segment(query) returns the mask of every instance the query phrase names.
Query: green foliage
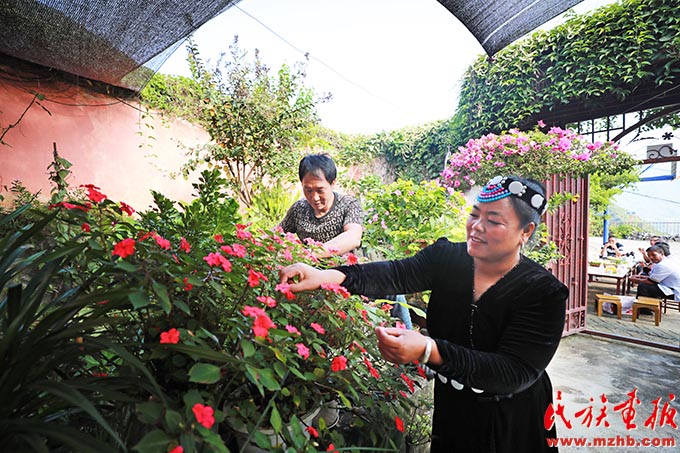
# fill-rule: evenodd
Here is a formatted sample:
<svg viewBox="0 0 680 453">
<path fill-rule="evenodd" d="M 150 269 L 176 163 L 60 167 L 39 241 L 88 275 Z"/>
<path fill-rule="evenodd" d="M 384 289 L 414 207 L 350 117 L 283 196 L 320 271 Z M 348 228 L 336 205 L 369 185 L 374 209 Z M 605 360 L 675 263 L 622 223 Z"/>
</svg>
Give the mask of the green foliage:
<svg viewBox="0 0 680 453">
<path fill-rule="evenodd" d="M 441 121 L 418 127 L 410 127 L 384 133 L 380 133 L 370 138 L 368 145 L 376 150 L 377 155 L 384 155 L 390 165 L 395 169 L 397 176 L 403 179 L 412 179 L 416 181 L 427 180 L 434 178 L 440 173 L 448 150 L 452 149 L 457 142 L 455 132 L 451 128 L 451 121 Z"/>
<path fill-rule="evenodd" d="M 545 223 L 542 223 L 538 228 L 531 241 L 525 248 L 522 253 L 529 258 L 547 267 L 553 262 L 563 258 L 558 249 L 557 244 L 551 241 Z"/>
<path fill-rule="evenodd" d="M 461 137 L 465 140 L 493 131 L 497 132 L 525 124 L 525 120 L 543 111 L 559 109 L 561 105 L 582 101 L 585 107 L 596 104 L 599 97 L 608 96 L 623 100 L 641 86 L 671 87 L 677 83 L 680 72 L 680 22 L 677 0 L 625 0 L 601 8 L 589 15 L 575 16 L 550 31 L 537 31 L 527 38 L 498 52 L 493 58 L 480 57 L 466 72 L 462 85 L 459 104 L 456 114 Z"/>
<path fill-rule="evenodd" d="M 195 198 L 190 202 L 174 202 L 158 192 L 152 191 L 155 205 L 143 215 L 141 221 L 142 227 L 149 231 L 154 231 L 166 238 L 179 242 L 181 232 L 188 241 L 194 243 L 205 241 L 210 241 L 214 235 L 230 230 L 240 219 L 238 212 L 239 207 L 237 202 L 227 194 L 225 188 L 226 180 L 218 169 L 202 171 L 198 183 L 193 184 Z"/>
<path fill-rule="evenodd" d="M 366 214 L 365 230 L 362 243 L 369 251 L 389 259 L 399 258 L 412 254 L 441 237 L 448 237 L 451 241 L 463 240 L 465 236 L 464 224 L 465 220 L 465 201 L 459 193 L 449 195 L 443 187 L 432 181 L 423 181 L 418 183 L 408 180 L 400 180 L 388 185 L 383 185 L 374 177 L 362 179 L 361 187 L 362 201 Z"/>
<path fill-rule="evenodd" d="M 187 77 L 155 73 L 140 93 L 141 101 L 149 107 L 176 116 L 184 118 L 190 121 L 199 122 L 201 118 L 200 111 L 200 87 L 197 81 Z"/>
<path fill-rule="evenodd" d="M 278 181 L 270 187 L 264 187 L 254 190 L 251 206 L 247 209 L 246 216 L 247 222 L 252 224 L 253 228 L 269 230 L 279 224 L 292 204 L 299 199 L 299 191 L 293 190 L 288 186 L 284 185 L 281 181 Z"/>
<path fill-rule="evenodd" d="M 338 448 L 368 446 L 397 450 L 402 438 L 394 423 L 412 407 L 412 401 L 398 395 L 410 391 L 407 376 L 416 372 L 415 366 L 395 366 L 382 361 L 372 327 L 393 321 L 377 303 L 367 304 L 335 284 L 313 293 L 292 294 L 278 282 L 278 269 L 294 260 L 312 263 L 314 246 L 306 247 L 293 236 L 251 230 L 239 223 L 234 201 L 224 198 L 224 179 L 215 170 L 203 172 L 194 201 L 180 205 L 156 193 L 156 208 L 133 216 L 128 206 L 109 199 L 91 184 L 81 198 L 64 200 L 51 205 L 49 214 L 32 214 L 41 221 L 22 223 L 26 208 L 7 214 L 0 222 L 0 229 L 13 224 L 17 229 L 0 240 L 0 442 L 17 450 L 51 451 L 60 445 L 81 451 L 104 451 L 128 448 L 141 452 L 166 451 L 180 445 L 187 451 L 223 452 L 233 448 L 237 430 L 243 427 L 263 450 L 281 451 L 257 429 L 272 428 L 286 445 L 298 452 L 324 450 L 331 442 Z M 339 401 L 345 411 L 356 413 L 368 436 L 359 441 L 344 431 L 330 429 L 324 420 L 314 421 L 319 437 L 310 436 L 299 419 L 317 404 Z"/>
<path fill-rule="evenodd" d="M 79 240 L 48 250 L 37 248 L 34 240 L 57 219 L 57 211 L 47 215 L 32 211 L 31 216 L 41 220 L 27 224 L 0 240 L 0 442 L 7 451 L 51 451 L 58 446 L 80 451 L 115 451 L 124 444 L 116 425 L 107 419 L 114 404 L 120 414 L 129 409 L 131 401 L 158 394 L 154 389 L 153 381 L 142 365 L 112 333 L 120 321 L 116 318 L 118 309 L 127 303 L 129 292 L 124 288 L 112 289 L 100 284 L 98 274 L 92 273 L 78 286 L 70 286 L 61 275 L 81 256 L 91 254 L 91 244 Z M 20 223 L 23 216 L 29 213 L 30 205 L 26 205 L 3 217 L 0 224 Z M 103 379 L 113 365 L 120 371 L 114 379 Z M 96 437 L 87 431 L 101 432 Z"/>
<path fill-rule="evenodd" d="M 196 47 L 190 44 L 189 61 L 193 79 L 198 86 L 201 100 L 198 106 L 200 120 L 212 139 L 211 144 L 192 150 L 192 157 L 182 169 L 185 174 L 203 164 L 214 165 L 224 171 L 231 188 L 245 206 L 252 204 L 253 185 L 266 183 L 265 177 L 273 179 L 290 177 L 300 158 L 299 148 L 305 138 L 309 137 L 309 130 L 317 121 L 315 107 L 317 102 L 312 91 L 303 85 L 304 71 L 302 67 L 292 70 L 286 65 L 282 66 L 275 77 L 269 76 L 269 70 L 261 61 L 256 50 L 252 63 L 248 61 L 246 53 L 240 50 L 236 38 L 230 48 L 230 59 L 220 67 L 211 69 L 202 61 Z"/>
</svg>

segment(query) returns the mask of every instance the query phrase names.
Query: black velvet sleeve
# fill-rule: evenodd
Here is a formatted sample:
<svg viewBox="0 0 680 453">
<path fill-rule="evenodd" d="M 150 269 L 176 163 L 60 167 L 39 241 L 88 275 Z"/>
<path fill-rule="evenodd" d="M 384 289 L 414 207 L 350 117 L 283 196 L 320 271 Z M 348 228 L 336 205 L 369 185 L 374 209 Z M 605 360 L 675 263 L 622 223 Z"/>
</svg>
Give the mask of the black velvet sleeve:
<svg viewBox="0 0 680 453">
<path fill-rule="evenodd" d="M 345 280 L 342 284 L 350 293 L 374 297 L 381 297 L 387 294 L 409 294 L 432 289 L 438 267 L 437 263 L 439 258 L 451 244 L 448 240 L 441 238 L 432 245 L 422 250 L 412 257 L 400 260 L 376 262 L 349 266 L 341 266 L 334 268 L 345 274 Z"/>
<path fill-rule="evenodd" d="M 509 394 L 521 392 L 530 386 L 539 378 L 554 355 L 562 335 L 565 317 L 565 304 L 569 290 L 548 272 L 537 275 L 523 276 L 524 289 L 522 294 L 499 335 L 497 346 L 494 351 L 481 351 L 462 346 L 446 340 L 436 339 L 439 352 L 443 360 L 443 365 L 433 368 L 439 373 L 468 386 L 496 394 Z"/>
</svg>

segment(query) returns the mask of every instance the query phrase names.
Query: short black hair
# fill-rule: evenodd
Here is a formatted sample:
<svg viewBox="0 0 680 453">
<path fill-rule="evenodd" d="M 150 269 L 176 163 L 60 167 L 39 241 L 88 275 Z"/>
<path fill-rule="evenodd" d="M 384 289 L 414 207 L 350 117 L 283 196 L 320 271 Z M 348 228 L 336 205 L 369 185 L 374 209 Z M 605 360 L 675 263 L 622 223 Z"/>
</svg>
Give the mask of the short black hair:
<svg viewBox="0 0 680 453">
<path fill-rule="evenodd" d="M 667 256 L 663 247 L 656 245 L 647 248 L 646 252 L 648 253 L 653 252 L 658 253 L 664 256 Z"/>
<path fill-rule="evenodd" d="M 332 184 L 335 180 L 337 176 L 337 170 L 334 162 L 330 155 L 326 154 L 310 154 L 301 159 L 299 166 L 299 179 L 302 180 L 306 174 L 311 173 L 319 176 L 323 175 L 328 183 Z"/>
</svg>

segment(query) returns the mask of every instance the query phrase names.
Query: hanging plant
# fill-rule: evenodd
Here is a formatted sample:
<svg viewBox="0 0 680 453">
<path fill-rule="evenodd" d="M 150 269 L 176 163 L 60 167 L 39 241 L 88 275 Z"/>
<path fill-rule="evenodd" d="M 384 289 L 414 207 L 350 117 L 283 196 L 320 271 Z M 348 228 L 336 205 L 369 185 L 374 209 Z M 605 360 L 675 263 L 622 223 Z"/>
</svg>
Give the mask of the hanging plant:
<svg viewBox="0 0 680 453">
<path fill-rule="evenodd" d="M 520 131 L 514 128 L 501 135 L 488 134 L 476 139 L 469 140 L 466 145 L 459 148 L 459 152 L 451 155 L 439 181 L 450 190 L 465 191 L 478 184 L 482 185 L 498 174 L 515 175 L 544 181 L 555 175 L 580 177 L 590 174 L 605 174 L 614 175 L 632 171 L 639 162 L 627 153 L 619 150 L 617 145 L 612 142 L 603 143 L 599 142 L 592 143 L 583 137 L 568 129 L 553 127 L 546 132 L 540 130 L 546 125 L 539 121 L 538 127 L 530 131 Z"/>
</svg>

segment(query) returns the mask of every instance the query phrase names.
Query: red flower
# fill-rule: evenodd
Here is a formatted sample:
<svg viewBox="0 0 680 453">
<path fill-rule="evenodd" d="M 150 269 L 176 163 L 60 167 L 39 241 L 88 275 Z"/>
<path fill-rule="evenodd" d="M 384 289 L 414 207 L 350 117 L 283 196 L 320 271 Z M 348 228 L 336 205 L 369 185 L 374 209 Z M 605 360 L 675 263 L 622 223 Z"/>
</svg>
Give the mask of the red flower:
<svg viewBox="0 0 680 453">
<path fill-rule="evenodd" d="M 139 236 L 138 241 L 141 242 L 148 238 L 149 237 L 153 236 L 156 233 L 152 232 L 148 232 Z"/>
<path fill-rule="evenodd" d="M 212 237 L 219 243 L 223 243 L 224 242 L 222 234 L 217 234 Z"/>
<path fill-rule="evenodd" d="M 426 379 L 427 377 L 427 375 L 424 369 L 419 364 L 417 367 L 418 374 L 423 378 Z"/>
<path fill-rule="evenodd" d="M 248 283 L 250 287 L 254 287 L 259 285 L 260 281 L 260 280 L 267 281 L 268 281 L 268 278 L 263 274 L 254 270 L 250 269 L 249 272 L 248 279 Z"/>
<path fill-rule="evenodd" d="M 312 426 L 308 426 L 306 429 L 309 434 L 315 438 L 318 438 L 319 435 L 317 430 Z"/>
<path fill-rule="evenodd" d="M 265 314 L 257 316 L 253 322 L 253 332 L 255 336 L 260 337 L 267 337 L 269 329 L 276 327 L 272 320 Z"/>
<path fill-rule="evenodd" d="M 231 272 L 232 267 L 231 262 L 219 253 L 215 252 L 211 253 L 203 258 L 211 267 L 221 265 L 225 272 Z"/>
<path fill-rule="evenodd" d="M 233 244 L 232 247 L 233 252 L 232 252 L 234 256 L 236 256 L 240 258 L 244 258 L 247 254 L 247 250 L 246 247 L 240 244 Z"/>
<path fill-rule="evenodd" d="M 398 431 L 403 432 L 404 432 L 404 424 L 402 420 L 397 416 L 395 416 L 395 424 Z"/>
<path fill-rule="evenodd" d="M 401 376 L 404 381 L 407 385 L 412 394 L 415 390 L 414 384 L 414 381 L 408 377 L 405 373 L 402 373 Z"/>
<path fill-rule="evenodd" d="M 280 283 L 276 285 L 275 290 L 281 292 L 285 295 L 288 300 L 291 300 L 295 298 L 295 296 L 290 290 L 290 285 L 287 283 Z"/>
<path fill-rule="evenodd" d="M 80 210 L 84 212 L 88 212 L 91 208 L 91 204 L 90 203 L 86 203 L 83 205 L 77 205 L 72 203 L 64 202 L 60 202 L 58 203 L 49 205 L 48 208 L 50 210 L 56 207 L 60 207 L 71 210 L 75 209 Z"/>
<path fill-rule="evenodd" d="M 128 256 L 132 255 L 134 252 L 135 241 L 131 238 L 127 238 L 119 242 L 115 245 L 113 250 L 112 255 L 117 255 L 124 259 Z"/>
<path fill-rule="evenodd" d="M 276 307 L 276 300 L 269 296 L 259 296 L 255 298 L 257 300 L 270 308 L 272 308 Z"/>
<path fill-rule="evenodd" d="M 337 451 L 334 446 L 335 445 L 331 443 L 327 448 L 326 452 L 337 452 Z"/>
<path fill-rule="evenodd" d="M 349 265 L 353 265 L 358 263 L 358 259 L 356 255 L 350 252 L 350 253 L 347 254 L 346 259 L 346 264 Z"/>
<path fill-rule="evenodd" d="M 375 378 L 379 380 L 380 376 L 379 372 L 375 368 L 367 357 L 364 357 L 363 360 L 369 370 L 370 374 Z"/>
<path fill-rule="evenodd" d="M 237 238 L 242 239 L 240 240 L 247 239 L 252 239 L 252 233 L 244 230 L 248 227 L 248 225 L 238 224 L 236 225 L 237 231 Z"/>
<path fill-rule="evenodd" d="M 242 313 L 246 316 L 254 317 L 254 318 L 261 315 L 265 315 L 265 311 L 261 308 L 252 306 L 244 306 L 243 310 L 242 308 Z"/>
<path fill-rule="evenodd" d="M 172 247 L 170 241 L 156 234 L 153 237 L 156 242 L 161 249 L 168 250 Z"/>
<path fill-rule="evenodd" d="M 186 276 L 183 280 L 184 285 L 184 289 L 185 291 L 189 291 L 192 290 L 193 286 L 193 284 L 189 283 L 187 278 Z"/>
<path fill-rule="evenodd" d="M 180 242 L 179 248 L 186 253 L 188 253 L 191 251 L 191 247 L 187 240 L 183 237 L 181 237 Z"/>
<path fill-rule="evenodd" d="M 362 309 L 361 312 L 362 319 L 367 323 L 369 322 L 367 318 L 367 311 L 364 309 Z"/>
<path fill-rule="evenodd" d="M 100 188 L 91 184 L 85 184 L 87 185 L 82 185 L 79 187 L 83 187 L 87 188 L 88 192 L 88 198 L 92 201 L 96 203 L 98 203 L 108 198 L 107 197 L 107 196 L 98 191 Z"/>
<path fill-rule="evenodd" d="M 347 367 L 347 358 L 343 356 L 338 356 L 333 358 L 331 365 L 331 370 L 334 372 L 338 372 L 346 369 Z"/>
<path fill-rule="evenodd" d="M 324 289 L 332 291 L 336 294 L 340 295 L 345 299 L 350 297 L 350 294 L 347 290 L 347 289 L 342 286 L 338 284 L 333 283 L 329 283 L 327 284 L 321 284 L 321 288 Z"/>
<path fill-rule="evenodd" d="M 325 330 L 320 324 L 316 323 L 311 323 L 310 325 L 312 329 L 313 329 L 320 334 L 325 334 Z"/>
<path fill-rule="evenodd" d="M 131 206 L 126 203 L 121 201 L 120 203 L 121 211 L 125 213 L 130 216 L 132 216 L 132 215 L 135 211 Z"/>
<path fill-rule="evenodd" d="M 215 421 L 214 416 L 214 410 L 212 407 L 198 403 L 193 406 L 192 410 L 199 424 L 203 425 L 205 428 L 210 429 L 213 425 Z"/>
<path fill-rule="evenodd" d="M 286 325 L 286 329 L 289 333 L 293 333 L 297 335 L 301 335 L 300 331 L 295 327 L 291 325 Z"/>
<path fill-rule="evenodd" d="M 178 344 L 180 337 L 180 332 L 175 328 L 171 328 L 166 332 L 162 332 L 160 336 L 160 344 Z"/>
<path fill-rule="evenodd" d="M 91 227 L 90 226 L 88 223 L 83 223 L 81 226 L 81 230 L 85 232 L 89 232 L 91 231 Z"/>
<path fill-rule="evenodd" d="M 178 446 L 177 446 L 168 452 L 169 453 L 183 453 L 184 451 L 182 446 L 180 445 Z"/>
<path fill-rule="evenodd" d="M 350 348 L 357 347 L 361 352 L 365 353 L 368 351 L 363 347 L 355 340 L 354 340 L 352 344 L 351 343 Z"/>
<path fill-rule="evenodd" d="M 305 360 L 309 357 L 310 353 L 308 348 L 302 343 L 297 343 L 296 346 L 298 354 Z"/>
</svg>

